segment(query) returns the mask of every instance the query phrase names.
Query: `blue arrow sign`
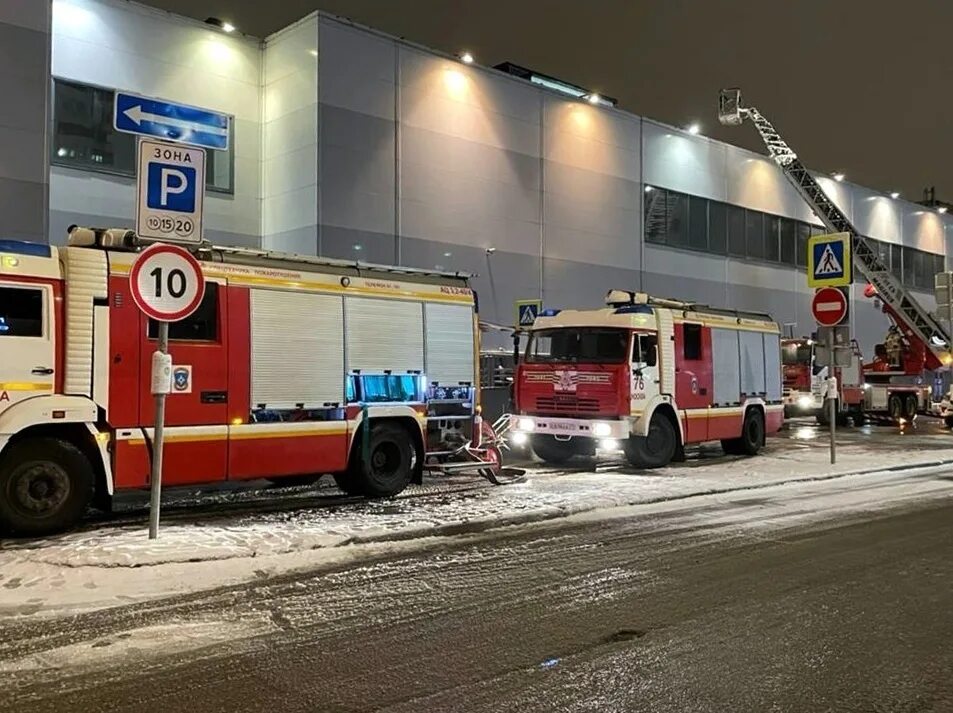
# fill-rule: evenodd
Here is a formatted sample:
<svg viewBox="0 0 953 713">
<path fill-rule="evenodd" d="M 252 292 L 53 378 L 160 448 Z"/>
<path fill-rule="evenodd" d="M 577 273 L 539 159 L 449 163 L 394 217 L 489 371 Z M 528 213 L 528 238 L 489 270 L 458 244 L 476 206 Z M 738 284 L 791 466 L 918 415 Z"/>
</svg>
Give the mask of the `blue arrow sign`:
<svg viewBox="0 0 953 713">
<path fill-rule="evenodd" d="M 198 108 L 116 91 L 115 97 L 114 126 L 118 131 L 146 136 L 218 150 L 227 150 L 229 141 L 229 116 Z"/>
</svg>

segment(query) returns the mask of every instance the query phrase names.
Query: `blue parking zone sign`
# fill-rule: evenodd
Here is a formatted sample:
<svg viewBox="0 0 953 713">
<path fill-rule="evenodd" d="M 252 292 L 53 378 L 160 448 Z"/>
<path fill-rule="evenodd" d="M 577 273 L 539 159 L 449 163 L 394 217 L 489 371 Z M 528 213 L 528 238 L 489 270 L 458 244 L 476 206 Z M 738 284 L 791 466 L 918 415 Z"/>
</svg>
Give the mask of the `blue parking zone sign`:
<svg viewBox="0 0 953 713">
<path fill-rule="evenodd" d="M 516 327 L 525 327 L 532 326 L 542 309 L 542 304 L 541 300 L 518 300 L 516 303 Z"/>
<path fill-rule="evenodd" d="M 840 287 L 850 285 L 852 277 L 851 270 L 851 238 L 850 233 L 839 233 L 815 236 L 809 239 L 807 260 L 808 287 L 823 287 L 827 286 Z"/>
<path fill-rule="evenodd" d="M 148 207 L 157 209 L 190 213 L 195 210 L 196 182 L 196 169 L 192 167 L 154 162 L 149 162 L 148 167 L 148 178 L 147 201 Z"/>
</svg>

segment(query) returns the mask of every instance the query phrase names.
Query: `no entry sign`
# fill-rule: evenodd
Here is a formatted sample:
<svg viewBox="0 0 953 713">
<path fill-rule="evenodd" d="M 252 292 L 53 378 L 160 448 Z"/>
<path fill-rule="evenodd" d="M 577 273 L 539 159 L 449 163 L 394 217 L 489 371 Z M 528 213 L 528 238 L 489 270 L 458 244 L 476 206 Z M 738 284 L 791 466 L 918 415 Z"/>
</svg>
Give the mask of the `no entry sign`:
<svg viewBox="0 0 953 713">
<path fill-rule="evenodd" d="M 196 310 L 204 297 L 205 283 L 201 268 L 197 260 L 186 250 L 178 246 L 163 244 L 155 244 L 143 251 L 133 265 L 130 276 L 130 286 L 135 302 L 147 316 L 158 321 L 173 322 L 186 318 Z"/>
<path fill-rule="evenodd" d="M 847 300 L 843 291 L 833 287 L 824 287 L 816 291 L 812 303 L 812 314 L 819 325 L 829 327 L 839 324 L 847 316 Z"/>
</svg>

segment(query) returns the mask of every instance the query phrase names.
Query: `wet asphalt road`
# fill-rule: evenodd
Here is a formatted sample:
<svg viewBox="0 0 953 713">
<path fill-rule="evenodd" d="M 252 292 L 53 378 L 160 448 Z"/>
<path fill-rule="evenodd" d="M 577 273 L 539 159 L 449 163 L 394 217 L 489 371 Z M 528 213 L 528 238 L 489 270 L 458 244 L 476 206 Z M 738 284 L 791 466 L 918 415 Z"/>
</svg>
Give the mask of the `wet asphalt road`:
<svg viewBox="0 0 953 713">
<path fill-rule="evenodd" d="M 344 569 L 294 576 L 147 605 L 104 611 L 58 622 L 5 625 L 0 642 L 0 711 L 205 711 L 778 711 L 953 711 L 953 499 L 903 500 L 904 488 L 885 477 L 869 494 L 870 499 L 896 502 L 896 508 L 839 514 L 833 504 L 857 484 L 836 481 L 793 487 L 784 495 L 748 492 L 632 517 L 486 533 L 415 554 L 387 557 Z M 171 654 L 178 628 L 210 621 L 223 630 L 254 622 L 251 635 Z M 122 648 L 131 633 L 158 623 L 168 625 L 168 641 Z M 28 668 L 34 653 L 69 645 L 58 670 Z M 946 487 L 953 474 L 935 474 L 924 479 Z M 95 665 L 77 664 L 86 655 L 106 656 Z M 821 513 L 821 519 L 799 519 L 805 513 Z"/>
</svg>

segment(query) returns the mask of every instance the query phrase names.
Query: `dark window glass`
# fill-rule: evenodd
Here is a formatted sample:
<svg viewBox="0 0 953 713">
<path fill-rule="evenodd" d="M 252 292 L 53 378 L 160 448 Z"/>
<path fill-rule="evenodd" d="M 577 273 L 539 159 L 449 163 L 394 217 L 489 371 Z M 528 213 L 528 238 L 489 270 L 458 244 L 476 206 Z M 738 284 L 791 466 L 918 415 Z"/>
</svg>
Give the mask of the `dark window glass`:
<svg viewBox="0 0 953 713">
<path fill-rule="evenodd" d="M 727 212 L 725 204 L 712 201 L 709 204 L 709 229 L 708 236 L 709 244 L 708 249 L 710 253 L 722 255 L 727 254 Z"/>
<path fill-rule="evenodd" d="M 592 363 L 617 363 L 625 361 L 628 350 L 628 332 L 622 329 L 607 328 L 568 327 L 533 331 L 527 347 L 526 358 L 527 363 L 587 362 Z"/>
<path fill-rule="evenodd" d="M 797 262 L 797 250 L 798 246 L 797 233 L 797 222 L 786 218 L 781 218 L 779 226 L 780 260 L 783 264 L 791 266 L 796 266 Z"/>
<path fill-rule="evenodd" d="M 811 234 L 811 225 L 799 222 L 797 225 L 797 240 L 796 259 L 798 267 L 806 267 L 807 263 L 807 258 L 808 240 Z"/>
<path fill-rule="evenodd" d="M 946 272 L 945 255 L 934 255 L 933 276 L 935 277 L 936 274 Z M 933 288 L 933 284 L 931 284 L 931 289 Z"/>
<path fill-rule="evenodd" d="M 206 282 L 205 294 L 201 303 L 194 313 L 187 318 L 178 322 L 174 322 L 169 325 L 169 340 L 184 341 L 215 341 L 218 337 L 218 284 L 213 282 Z M 148 325 L 148 337 L 155 340 L 158 335 L 158 323 L 151 319 Z"/>
<path fill-rule="evenodd" d="M 702 357 L 702 326 L 699 324 L 693 324 L 687 323 L 683 325 L 684 357 L 687 360 L 700 360 Z"/>
<path fill-rule="evenodd" d="M 56 165 L 82 170 L 89 170 L 136 176 L 136 139 L 133 135 L 116 131 L 113 126 L 114 91 L 57 79 L 54 86 L 53 122 L 54 126 L 51 162 Z M 233 193 L 232 156 L 234 145 L 234 123 L 230 121 L 229 151 L 206 150 L 206 185 L 210 190 Z"/>
<path fill-rule="evenodd" d="M 753 258 L 761 259 L 765 258 L 765 242 L 764 215 L 758 211 L 748 210 L 746 212 L 745 232 L 746 240 L 746 253 L 748 257 Z"/>
<path fill-rule="evenodd" d="M 765 216 L 765 259 L 777 263 L 780 259 L 780 254 L 779 241 L 781 218 L 774 216 Z"/>
<path fill-rule="evenodd" d="M 651 334 L 636 334 L 633 343 L 632 362 L 636 364 L 643 364 L 647 367 L 651 367 L 657 365 L 657 335 Z"/>
<path fill-rule="evenodd" d="M 903 283 L 908 286 L 912 287 L 916 284 L 917 266 L 917 261 L 914 249 L 904 247 L 902 250 L 903 256 Z"/>
<path fill-rule="evenodd" d="M 669 191 L 667 201 L 668 219 L 667 244 L 680 247 L 688 247 L 688 218 L 689 200 L 688 196 Z"/>
<path fill-rule="evenodd" d="M 644 223 L 645 241 L 651 243 L 662 244 L 666 243 L 667 221 L 666 190 L 647 187 L 644 197 Z"/>
<path fill-rule="evenodd" d="M 708 200 L 693 196 L 689 198 L 689 233 L 688 242 L 689 246 L 695 249 L 708 251 Z"/>
<path fill-rule="evenodd" d="M 41 289 L 26 288 L 0 287 L 0 337 L 43 337 L 43 293 Z"/>
<path fill-rule="evenodd" d="M 898 278 L 902 280 L 903 278 L 902 260 L 903 254 L 903 250 L 902 246 L 895 244 L 890 244 L 890 268 L 892 273 Z"/>
<path fill-rule="evenodd" d="M 735 206 L 727 205 L 728 247 L 729 254 L 744 257 L 746 253 L 745 250 L 745 210 Z"/>
</svg>

